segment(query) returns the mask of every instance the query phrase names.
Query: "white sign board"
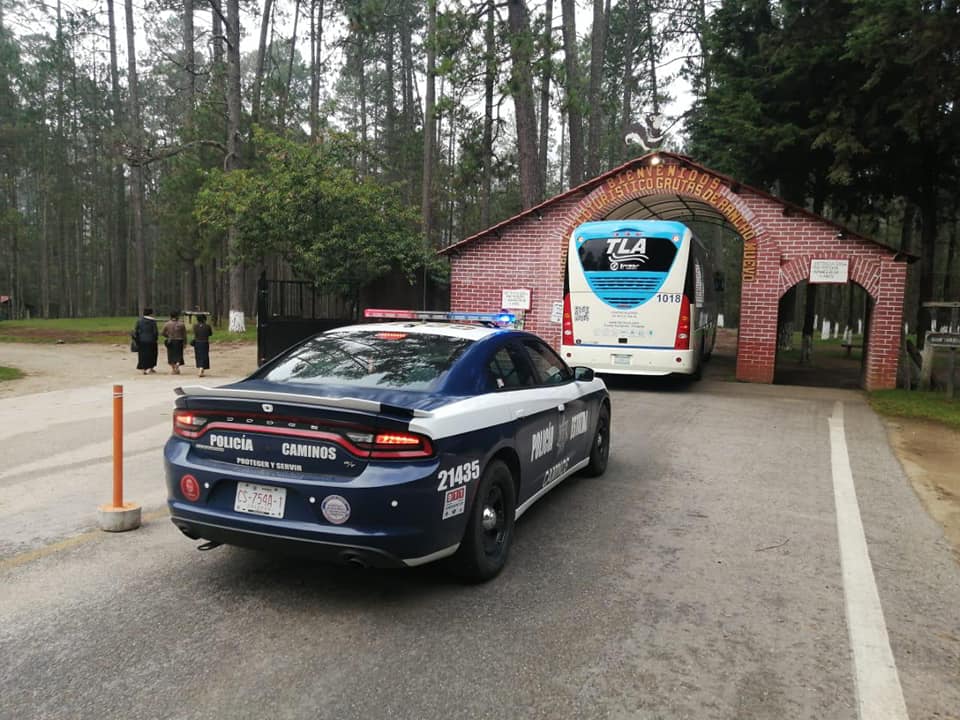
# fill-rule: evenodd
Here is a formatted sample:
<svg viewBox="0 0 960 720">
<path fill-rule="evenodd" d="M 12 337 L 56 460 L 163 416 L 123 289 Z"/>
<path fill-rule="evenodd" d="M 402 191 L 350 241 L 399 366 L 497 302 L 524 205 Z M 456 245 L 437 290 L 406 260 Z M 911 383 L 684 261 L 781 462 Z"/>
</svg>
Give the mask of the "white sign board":
<svg viewBox="0 0 960 720">
<path fill-rule="evenodd" d="M 809 278 L 808 283 L 846 283 L 849 278 L 849 260 L 845 259 L 841 260 L 831 259 L 811 259 Z"/>
<path fill-rule="evenodd" d="M 531 289 L 519 288 L 521 289 L 502 289 L 501 294 L 502 295 L 501 308 L 509 310 L 530 310 L 531 306 Z"/>
<path fill-rule="evenodd" d="M 555 301 L 552 305 L 551 311 L 550 322 L 555 323 L 562 323 L 563 301 Z"/>
</svg>

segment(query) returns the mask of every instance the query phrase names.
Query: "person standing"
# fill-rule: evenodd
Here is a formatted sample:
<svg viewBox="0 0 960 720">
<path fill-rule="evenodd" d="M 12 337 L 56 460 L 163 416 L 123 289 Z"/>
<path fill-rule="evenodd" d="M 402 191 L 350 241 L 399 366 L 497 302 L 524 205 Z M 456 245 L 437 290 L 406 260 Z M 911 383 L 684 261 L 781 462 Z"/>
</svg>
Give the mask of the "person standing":
<svg viewBox="0 0 960 720">
<path fill-rule="evenodd" d="M 137 344 L 138 361 L 137 368 L 145 374 L 154 373 L 157 362 L 158 348 L 158 331 L 156 321 L 152 316 L 153 310 L 147 306 L 136 323 L 131 335 Z"/>
<path fill-rule="evenodd" d="M 161 334 L 166 338 L 165 343 L 167 351 L 167 361 L 171 368 L 172 374 L 180 374 L 179 368 L 183 363 L 184 346 L 186 339 L 186 329 L 183 323 L 179 318 L 179 313 L 175 311 L 170 313 L 170 319 L 164 324 Z"/>
<path fill-rule="evenodd" d="M 206 370 L 210 369 L 209 354 L 209 342 L 212 335 L 212 328 L 206 324 L 206 315 L 198 315 L 193 330 L 193 339 L 191 343 L 194 349 L 196 365 L 199 370 L 199 376 L 203 377 Z"/>
</svg>

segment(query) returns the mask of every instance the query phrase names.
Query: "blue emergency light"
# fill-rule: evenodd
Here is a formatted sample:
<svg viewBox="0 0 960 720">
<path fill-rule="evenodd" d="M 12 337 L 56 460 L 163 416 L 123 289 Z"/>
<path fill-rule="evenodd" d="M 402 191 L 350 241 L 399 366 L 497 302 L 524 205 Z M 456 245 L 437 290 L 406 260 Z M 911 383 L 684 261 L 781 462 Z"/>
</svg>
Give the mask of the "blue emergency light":
<svg viewBox="0 0 960 720">
<path fill-rule="evenodd" d="M 516 315 L 507 312 L 489 313 L 471 312 L 425 311 L 393 309 L 384 309 L 366 308 L 364 312 L 364 318 L 371 319 L 415 320 L 428 321 L 467 322 L 478 322 L 487 323 L 502 327 L 514 326 L 516 319 Z"/>
</svg>

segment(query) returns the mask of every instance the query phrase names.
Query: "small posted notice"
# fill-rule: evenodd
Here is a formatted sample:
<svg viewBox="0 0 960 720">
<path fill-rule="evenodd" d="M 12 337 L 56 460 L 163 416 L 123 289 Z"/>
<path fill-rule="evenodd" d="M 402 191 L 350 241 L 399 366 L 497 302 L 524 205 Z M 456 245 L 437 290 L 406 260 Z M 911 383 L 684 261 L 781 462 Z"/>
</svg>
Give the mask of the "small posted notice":
<svg viewBox="0 0 960 720">
<path fill-rule="evenodd" d="M 527 288 L 518 288 L 514 289 L 501 289 L 501 308 L 509 310 L 530 310 L 531 306 L 531 290 Z"/>
<path fill-rule="evenodd" d="M 563 301 L 554 301 L 551 308 L 550 323 L 562 323 L 563 305 Z"/>
<path fill-rule="evenodd" d="M 845 259 L 841 260 L 835 259 L 812 259 L 810 267 L 809 283 L 846 283 L 849 278 L 849 260 Z"/>
</svg>

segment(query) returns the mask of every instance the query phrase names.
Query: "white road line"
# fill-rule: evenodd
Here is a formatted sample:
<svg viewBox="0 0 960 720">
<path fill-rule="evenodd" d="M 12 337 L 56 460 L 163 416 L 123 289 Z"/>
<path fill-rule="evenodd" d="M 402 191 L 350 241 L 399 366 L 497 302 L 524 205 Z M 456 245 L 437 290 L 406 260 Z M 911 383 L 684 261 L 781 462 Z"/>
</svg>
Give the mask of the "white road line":
<svg viewBox="0 0 960 720">
<path fill-rule="evenodd" d="M 853 657 L 859 720 L 907 720 L 908 716 L 902 690 L 890 644 L 861 519 L 846 446 L 842 402 L 835 402 L 833 415 L 829 420 L 831 448 L 831 461 L 848 630 Z"/>
</svg>

